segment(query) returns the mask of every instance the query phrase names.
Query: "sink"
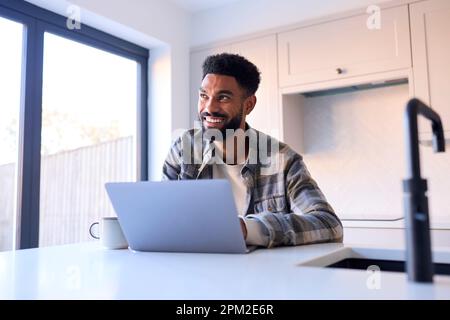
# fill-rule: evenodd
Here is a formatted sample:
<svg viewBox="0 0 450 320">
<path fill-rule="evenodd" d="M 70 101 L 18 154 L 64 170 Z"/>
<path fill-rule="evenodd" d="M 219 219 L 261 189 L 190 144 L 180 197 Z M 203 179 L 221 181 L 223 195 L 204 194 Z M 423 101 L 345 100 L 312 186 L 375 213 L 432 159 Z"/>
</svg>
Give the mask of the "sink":
<svg viewBox="0 0 450 320">
<path fill-rule="evenodd" d="M 378 266 L 380 271 L 399 272 L 405 272 L 405 258 L 406 256 L 404 248 L 383 248 L 368 246 L 369 247 L 351 246 L 345 246 L 312 259 L 303 262 L 298 266 L 311 267 L 334 268 L 353 270 L 367 270 L 369 266 Z M 440 248 L 433 251 L 433 261 L 434 273 L 438 275 L 450 275 L 450 248 Z"/>
<path fill-rule="evenodd" d="M 361 270 L 367 270 L 371 266 L 375 265 L 379 267 L 381 272 L 382 271 L 401 272 L 405 272 L 405 261 L 387 260 L 372 259 L 354 258 L 347 258 L 326 266 L 328 268 L 354 269 Z M 434 270 L 434 274 L 441 275 L 450 275 L 450 264 L 440 263 L 433 263 Z"/>
</svg>

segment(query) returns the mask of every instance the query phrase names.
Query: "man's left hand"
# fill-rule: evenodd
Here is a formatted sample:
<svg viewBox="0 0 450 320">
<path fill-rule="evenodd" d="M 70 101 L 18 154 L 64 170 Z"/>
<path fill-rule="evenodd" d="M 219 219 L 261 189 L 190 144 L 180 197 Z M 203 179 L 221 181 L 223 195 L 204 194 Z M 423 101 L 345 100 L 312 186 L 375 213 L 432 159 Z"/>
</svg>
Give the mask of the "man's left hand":
<svg viewBox="0 0 450 320">
<path fill-rule="evenodd" d="M 239 218 L 241 227 L 244 237 L 245 240 L 247 237 L 247 229 L 245 223 L 243 219 Z"/>
</svg>

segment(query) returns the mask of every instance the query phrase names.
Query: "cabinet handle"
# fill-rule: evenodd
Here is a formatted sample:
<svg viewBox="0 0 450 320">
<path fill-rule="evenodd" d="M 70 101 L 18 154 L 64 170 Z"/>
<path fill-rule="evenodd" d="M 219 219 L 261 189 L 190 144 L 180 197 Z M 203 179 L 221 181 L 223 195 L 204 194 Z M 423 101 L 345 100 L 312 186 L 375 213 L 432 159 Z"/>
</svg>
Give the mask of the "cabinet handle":
<svg viewBox="0 0 450 320">
<path fill-rule="evenodd" d="M 342 68 L 337 68 L 336 71 L 337 74 L 341 74 L 345 72 L 344 71 Z"/>
</svg>

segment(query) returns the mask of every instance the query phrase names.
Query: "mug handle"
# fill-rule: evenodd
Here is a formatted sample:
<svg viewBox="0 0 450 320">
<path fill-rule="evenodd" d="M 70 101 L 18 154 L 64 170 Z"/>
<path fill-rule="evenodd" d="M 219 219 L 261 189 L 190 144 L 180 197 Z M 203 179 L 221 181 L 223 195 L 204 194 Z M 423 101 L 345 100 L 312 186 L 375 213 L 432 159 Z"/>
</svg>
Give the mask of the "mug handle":
<svg viewBox="0 0 450 320">
<path fill-rule="evenodd" d="M 93 234 L 92 229 L 94 225 L 99 225 L 99 222 L 95 222 L 93 223 L 92 223 L 89 229 L 89 232 L 92 237 L 96 239 L 100 239 L 101 238 Z"/>
</svg>

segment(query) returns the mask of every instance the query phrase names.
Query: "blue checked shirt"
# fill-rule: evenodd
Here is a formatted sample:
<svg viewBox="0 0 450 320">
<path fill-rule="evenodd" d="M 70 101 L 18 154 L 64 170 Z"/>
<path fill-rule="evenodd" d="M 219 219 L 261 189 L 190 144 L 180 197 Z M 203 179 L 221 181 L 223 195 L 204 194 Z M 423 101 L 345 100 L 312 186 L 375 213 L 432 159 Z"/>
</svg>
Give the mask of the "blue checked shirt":
<svg viewBox="0 0 450 320">
<path fill-rule="evenodd" d="M 242 169 L 241 174 L 247 188 L 245 212 L 245 219 L 253 219 L 261 223 L 263 235 L 268 238 L 268 247 L 287 245 L 300 245 L 329 242 L 343 242 L 343 228 L 339 219 L 305 166 L 301 156 L 288 146 L 265 134 L 247 126 L 246 134 L 249 140 L 257 143 L 250 144 L 247 160 Z M 210 139 L 204 136 L 201 129 L 188 130 L 174 142 L 163 166 L 163 180 L 208 179 L 213 179 L 213 144 Z"/>
</svg>

